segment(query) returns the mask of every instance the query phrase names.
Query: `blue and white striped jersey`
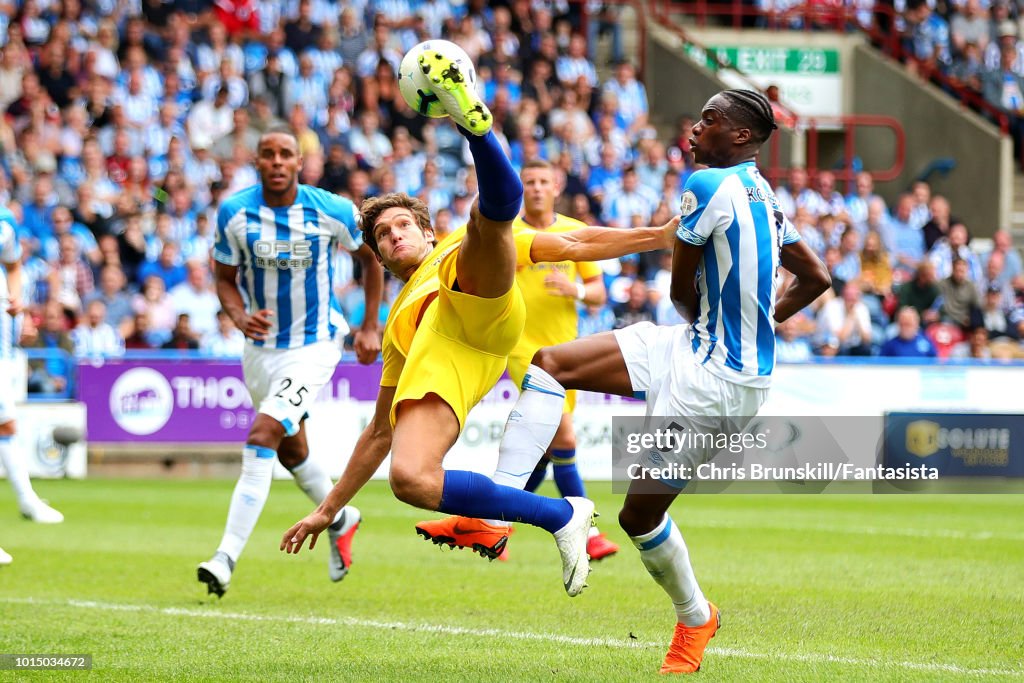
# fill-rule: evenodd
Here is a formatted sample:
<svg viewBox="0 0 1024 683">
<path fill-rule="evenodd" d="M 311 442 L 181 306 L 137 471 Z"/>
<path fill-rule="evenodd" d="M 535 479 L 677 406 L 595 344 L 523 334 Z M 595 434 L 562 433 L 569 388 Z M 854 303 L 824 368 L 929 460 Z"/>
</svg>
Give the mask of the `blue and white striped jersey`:
<svg viewBox="0 0 1024 683">
<path fill-rule="evenodd" d="M 18 329 L 17 319 L 7 314 L 9 294 L 5 265 L 18 262 L 21 258 L 21 250 L 17 230 L 15 217 L 7 208 L 0 204 L 0 360 L 9 359 L 13 356 L 13 350 L 18 338 Z"/>
<path fill-rule="evenodd" d="M 263 204 L 262 185 L 256 185 L 232 195 L 219 207 L 214 259 L 227 265 L 239 266 L 250 312 L 266 309 L 273 311 L 272 324 L 267 340 L 255 345 L 279 348 L 295 348 L 334 338 L 339 328 L 347 329 L 334 293 L 334 249 L 338 244 L 353 252 L 363 244 L 356 208 L 350 200 L 317 188 L 299 184 L 296 202 L 288 207 L 272 208 Z"/>
<path fill-rule="evenodd" d="M 800 241 L 799 234 L 782 212 L 776 195 L 751 161 L 731 167 L 696 171 L 687 181 L 681 202 L 681 221 L 676 235 L 685 243 L 703 247 L 704 252 L 698 268 L 699 315 L 691 325 L 693 350 L 697 359 L 715 375 L 730 382 L 758 388 L 768 387 L 775 360 L 774 312 L 776 301 L 777 276 L 782 246 Z"/>
</svg>

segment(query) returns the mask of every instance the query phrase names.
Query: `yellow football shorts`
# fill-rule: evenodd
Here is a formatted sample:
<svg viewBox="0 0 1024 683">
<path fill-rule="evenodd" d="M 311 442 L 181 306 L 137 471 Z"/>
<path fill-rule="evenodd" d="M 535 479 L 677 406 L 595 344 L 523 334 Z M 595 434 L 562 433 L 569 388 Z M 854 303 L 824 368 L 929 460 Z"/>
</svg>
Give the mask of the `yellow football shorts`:
<svg viewBox="0 0 1024 683">
<path fill-rule="evenodd" d="M 451 277 L 457 258 L 457 251 L 453 251 L 440 266 L 438 275 L 442 283 L 437 298 L 428 308 L 416 332 L 397 386 L 390 417 L 394 426 L 398 404 L 405 400 L 416 400 L 432 393 L 441 397 L 454 410 L 462 430 L 469 411 L 493 388 L 506 368 L 509 353 L 516 347 L 525 325 L 525 302 L 516 284 L 503 296 L 491 300 L 452 290 L 444 283 L 455 280 Z"/>
</svg>

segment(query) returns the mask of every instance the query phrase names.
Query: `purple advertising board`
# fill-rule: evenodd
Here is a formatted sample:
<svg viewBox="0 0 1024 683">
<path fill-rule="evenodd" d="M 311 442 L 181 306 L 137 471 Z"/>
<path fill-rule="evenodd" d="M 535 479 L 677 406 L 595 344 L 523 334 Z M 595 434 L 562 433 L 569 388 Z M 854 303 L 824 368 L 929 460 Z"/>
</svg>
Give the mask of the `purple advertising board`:
<svg viewBox="0 0 1024 683">
<path fill-rule="evenodd" d="M 136 360 L 122 359 L 79 364 L 79 400 L 86 404 L 88 437 L 91 443 L 237 443 L 244 441 L 253 420 L 254 413 L 239 361 L 192 360 L 185 362 L 169 360 Z M 331 381 L 318 396 L 318 400 L 342 400 L 375 401 L 381 375 L 381 365 L 362 366 L 355 363 L 342 363 L 336 369 Z"/>
</svg>

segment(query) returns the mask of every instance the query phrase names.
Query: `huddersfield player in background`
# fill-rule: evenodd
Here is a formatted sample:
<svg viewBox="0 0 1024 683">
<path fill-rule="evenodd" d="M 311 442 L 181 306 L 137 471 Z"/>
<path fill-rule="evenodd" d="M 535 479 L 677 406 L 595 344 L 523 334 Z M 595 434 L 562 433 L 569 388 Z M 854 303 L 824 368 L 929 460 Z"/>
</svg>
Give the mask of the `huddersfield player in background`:
<svg viewBox="0 0 1024 683">
<path fill-rule="evenodd" d="M 691 146 L 697 162 L 709 168 L 695 172 L 686 182 L 673 254 L 671 297 L 688 325 L 660 326 L 647 322 L 538 351 L 527 373 L 543 386 L 595 391 L 627 396 L 645 392 L 648 416 L 680 416 L 738 428 L 758 412 L 766 397 L 775 359 L 775 326 L 807 306 L 831 285 L 828 272 L 783 215 L 773 191 L 754 165 L 757 152 L 776 127 L 770 103 L 760 93 L 728 89 L 709 100 L 692 132 Z M 648 571 L 670 596 L 677 615 L 677 627 L 661 671 L 669 674 L 698 670 L 707 644 L 720 625 L 719 610 L 706 600 L 697 582 L 682 535 L 666 513 L 686 482 L 673 486 L 652 479 L 632 481 L 618 520 L 637 548 Z M 524 388 L 517 406 L 526 427 L 505 435 L 515 448 L 503 446 L 498 468 L 515 470 L 539 459 L 548 442 L 534 443 L 529 451 L 530 425 L 543 423 L 543 416 L 561 405 L 554 396 Z M 797 278 L 776 302 L 777 270 L 780 264 Z M 695 453 L 685 455 L 693 461 L 710 454 Z M 643 465 L 665 464 L 653 457 Z"/>
<path fill-rule="evenodd" d="M 234 567 L 260 515 L 270 490 L 275 459 L 290 470 L 298 486 L 316 503 L 320 503 L 333 486 L 327 472 L 308 453 L 304 422 L 309 405 L 331 377 L 341 357 L 341 339 L 349 331 L 334 296 L 334 252 L 339 245 L 353 252 L 362 265 L 366 304 L 365 322 L 354 338 L 359 362 L 374 363 L 380 349 L 377 319 L 384 274 L 372 250 L 362 242 L 355 205 L 347 199 L 297 182 L 302 162 L 295 133 L 283 129 L 267 131 L 258 141 L 257 166 L 261 183 L 234 194 L 219 207 L 215 250 L 217 291 L 222 307 L 248 339 L 242 359 L 245 381 L 257 413 L 243 450 L 242 471 L 231 500 L 225 532 L 214 557 L 198 566 L 198 580 L 206 584 L 209 592 L 222 596 L 228 587 Z M 360 520 L 359 511 L 351 507 L 339 510 L 330 521 L 329 577 L 340 582 L 351 564 L 351 541 Z"/>
<path fill-rule="evenodd" d="M 318 508 L 283 534 L 281 550 L 297 554 L 308 536 L 312 544 L 338 511 L 367 482 L 391 450 L 390 483 L 396 497 L 413 506 L 465 517 L 529 523 L 553 533 L 562 561 L 563 586 L 570 597 L 580 594 L 590 568 L 585 548 L 595 505 L 585 498 L 552 499 L 499 484 L 476 472 L 442 469 L 443 458 L 457 440 L 470 409 L 497 383 L 523 331 L 526 307 L 515 281 L 516 267 L 540 261 L 593 260 L 664 247 L 670 227 L 627 231 L 591 228 L 562 234 L 512 230 L 522 199 L 523 186 L 491 129 L 491 116 L 454 61 L 440 52 L 426 51 L 421 58 L 426 83 L 418 87 L 432 89 L 468 141 L 480 187 L 469 223 L 435 246 L 429 214 L 423 202 L 400 193 L 365 200 L 361 208 L 364 235 L 388 269 L 406 283 L 393 305 L 384 333 L 382 380 L 374 417 L 358 441 L 342 478 Z M 559 392 L 556 415 L 560 415 L 565 392 Z M 501 548 L 479 548 L 493 558 Z"/>
<path fill-rule="evenodd" d="M 14 214 L 0 203 L 0 460 L 16 496 L 22 516 L 37 522 L 55 524 L 63 521 L 63 515 L 40 499 L 31 485 L 24 453 L 16 451 L 14 440 L 16 432 L 15 398 L 16 394 L 13 379 L 20 374 L 13 372 L 14 352 L 19 332 L 18 317 L 21 312 L 22 277 L 21 266 L 21 253 Z M 0 565 L 10 564 L 13 558 L 0 548 Z"/>
<path fill-rule="evenodd" d="M 516 283 L 522 293 L 526 308 L 525 328 L 519 342 L 508 358 L 508 373 L 518 387 L 522 386 L 527 367 L 537 349 L 573 340 L 577 337 L 578 317 L 576 302 L 603 306 L 607 296 L 600 267 L 591 261 L 554 263 L 543 262 L 520 266 L 516 273 Z M 553 465 L 554 479 L 562 497 L 586 497 L 585 488 L 576 467 L 575 454 L 576 441 L 572 418 L 576 402 L 576 392 L 569 390 L 560 417 L 554 414 L 548 417 L 559 421 L 553 442 L 536 469 L 525 469 L 515 472 L 498 469 L 491 478 L 495 482 L 535 492 L 545 476 L 549 462 Z M 555 212 L 554 207 L 559 190 L 554 169 L 547 161 L 537 160 L 525 163 L 520 175 L 524 189 L 522 214 L 513 223 L 513 230 L 531 229 L 551 233 L 561 233 L 588 227 L 584 223 Z M 428 537 L 450 537 L 459 545 L 467 545 L 462 538 L 467 532 L 474 536 L 491 531 L 483 520 L 450 517 L 419 523 L 416 529 Z M 618 546 L 600 534 L 596 526 L 591 528 L 586 550 L 591 560 L 600 560 L 618 551 Z M 499 532 L 506 535 L 512 528 L 502 522 Z M 507 544 L 498 558 L 505 560 L 508 554 Z M 508 419 L 515 422 L 518 415 L 514 412 Z"/>
</svg>

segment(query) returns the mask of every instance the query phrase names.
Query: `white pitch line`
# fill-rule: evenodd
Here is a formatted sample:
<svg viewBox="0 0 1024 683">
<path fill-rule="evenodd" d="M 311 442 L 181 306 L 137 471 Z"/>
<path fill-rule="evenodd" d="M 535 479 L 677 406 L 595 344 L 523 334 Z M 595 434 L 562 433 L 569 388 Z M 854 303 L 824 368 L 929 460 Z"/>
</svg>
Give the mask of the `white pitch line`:
<svg viewBox="0 0 1024 683">
<path fill-rule="evenodd" d="M 236 621 L 283 623 L 296 623 L 320 626 L 345 626 L 375 629 L 534 641 L 584 646 L 597 646 L 628 649 L 647 648 L 664 649 L 667 643 L 647 642 L 636 640 L 576 637 L 557 634 L 458 627 L 424 623 L 381 621 L 347 617 L 283 616 L 207 611 L 174 607 L 162 608 L 149 605 L 109 603 L 78 600 L 41 600 L 33 598 L 0 598 L 2 603 L 158 614 L 177 617 L 190 617 Z M 883 658 L 866 659 L 815 653 L 776 653 L 756 652 L 727 647 L 709 647 L 706 652 L 717 657 L 796 662 L 819 664 L 840 664 L 858 667 L 900 669 L 981 677 L 1000 676 L 1024 677 L 1024 670 L 976 668 L 930 662 L 888 661 Z"/>
</svg>

